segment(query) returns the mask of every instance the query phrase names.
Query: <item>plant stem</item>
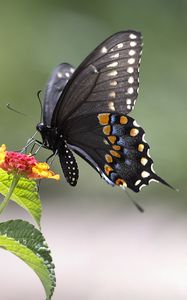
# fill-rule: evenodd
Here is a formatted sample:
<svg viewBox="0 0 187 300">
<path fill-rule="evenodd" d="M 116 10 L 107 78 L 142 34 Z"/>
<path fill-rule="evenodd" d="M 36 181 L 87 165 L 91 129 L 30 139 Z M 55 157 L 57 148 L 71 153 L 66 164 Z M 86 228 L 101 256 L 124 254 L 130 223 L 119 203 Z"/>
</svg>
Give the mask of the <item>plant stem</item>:
<svg viewBox="0 0 187 300">
<path fill-rule="evenodd" d="M 3 201 L 0 205 L 0 214 L 1 214 L 8 204 L 8 203 L 15 188 L 20 178 L 20 176 L 18 175 L 14 175 L 14 176 L 11 183 L 9 190 L 5 197 Z"/>
</svg>

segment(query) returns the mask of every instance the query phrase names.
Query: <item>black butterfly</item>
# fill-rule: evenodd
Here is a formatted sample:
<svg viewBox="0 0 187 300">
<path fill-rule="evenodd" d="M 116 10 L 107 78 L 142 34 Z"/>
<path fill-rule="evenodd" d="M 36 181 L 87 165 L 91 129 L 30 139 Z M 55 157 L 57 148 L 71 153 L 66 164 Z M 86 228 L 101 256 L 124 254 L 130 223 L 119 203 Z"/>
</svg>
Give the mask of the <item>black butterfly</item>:
<svg viewBox="0 0 187 300">
<path fill-rule="evenodd" d="M 65 63 L 58 66 L 53 72 L 51 77 L 48 82 L 44 98 L 43 113 L 43 122 L 37 125 L 37 129 L 41 134 L 43 141 L 43 146 L 58 154 L 63 172 L 69 184 L 75 186 L 78 179 L 78 166 L 71 150 L 72 150 L 88 162 L 109 184 L 120 186 L 124 188 L 128 187 L 135 192 L 138 192 L 144 185 L 148 185 L 152 180 L 171 186 L 156 174 L 153 169 L 153 162 L 149 154 L 149 146 L 144 139 L 144 130 L 128 114 L 134 107 L 136 99 L 138 95 L 139 79 L 139 67 L 141 58 L 142 46 L 142 36 L 140 32 L 130 30 L 116 33 L 107 39 L 96 48 L 81 64 L 76 70 L 69 64 Z"/>
</svg>

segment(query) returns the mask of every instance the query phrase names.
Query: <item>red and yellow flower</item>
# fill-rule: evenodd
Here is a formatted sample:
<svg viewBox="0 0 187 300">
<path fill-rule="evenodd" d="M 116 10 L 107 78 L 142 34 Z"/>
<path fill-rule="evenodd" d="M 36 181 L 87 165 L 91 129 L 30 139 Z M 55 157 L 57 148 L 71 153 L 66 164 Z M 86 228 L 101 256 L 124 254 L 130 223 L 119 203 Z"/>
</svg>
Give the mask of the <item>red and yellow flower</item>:
<svg viewBox="0 0 187 300">
<path fill-rule="evenodd" d="M 60 179 L 60 176 L 52 171 L 50 169 L 49 165 L 46 163 L 42 163 L 37 161 L 34 156 L 12 151 L 6 151 L 6 146 L 3 144 L 0 148 L 0 168 L 10 174 L 16 174 L 24 177 L 33 179 L 50 178 L 58 180 Z"/>
</svg>

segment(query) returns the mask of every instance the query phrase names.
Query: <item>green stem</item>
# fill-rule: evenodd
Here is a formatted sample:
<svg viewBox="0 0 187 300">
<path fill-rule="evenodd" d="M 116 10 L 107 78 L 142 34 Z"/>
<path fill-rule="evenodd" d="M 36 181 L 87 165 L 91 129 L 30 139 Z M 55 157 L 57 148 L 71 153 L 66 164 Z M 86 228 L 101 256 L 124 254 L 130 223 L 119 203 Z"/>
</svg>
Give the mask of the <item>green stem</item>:
<svg viewBox="0 0 187 300">
<path fill-rule="evenodd" d="M 0 205 L 0 214 L 1 214 L 8 204 L 8 203 L 15 188 L 20 178 L 20 176 L 19 175 L 15 175 L 12 180 L 9 190 L 3 201 Z"/>
</svg>

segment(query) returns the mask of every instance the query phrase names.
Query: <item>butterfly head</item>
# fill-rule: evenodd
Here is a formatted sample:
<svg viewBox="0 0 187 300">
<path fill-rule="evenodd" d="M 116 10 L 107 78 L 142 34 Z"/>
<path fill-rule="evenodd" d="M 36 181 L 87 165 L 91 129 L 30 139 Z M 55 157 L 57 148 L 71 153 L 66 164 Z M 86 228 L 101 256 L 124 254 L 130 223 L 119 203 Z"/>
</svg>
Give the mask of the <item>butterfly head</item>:
<svg viewBox="0 0 187 300">
<path fill-rule="evenodd" d="M 59 141 L 63 138 L 58 134 L 56 129 L 48 126 L 41 122 L 42 123 L 38 123 L 36 127 L 37 131 L 41 134 L 43 146 L 55 152 L 58 147 L 58 141 Z"/>
<path fill-rule="evenodd" d="M 41 122 L 37 124 L 36 127 L 37 131 L 41 134 L 42 140 L 44 145 L 47 146 L 48 144 L 48 137 L 47 139 L 48 135 L 48 130 L 47 126 L 46 126 Z"/>
</svg>

